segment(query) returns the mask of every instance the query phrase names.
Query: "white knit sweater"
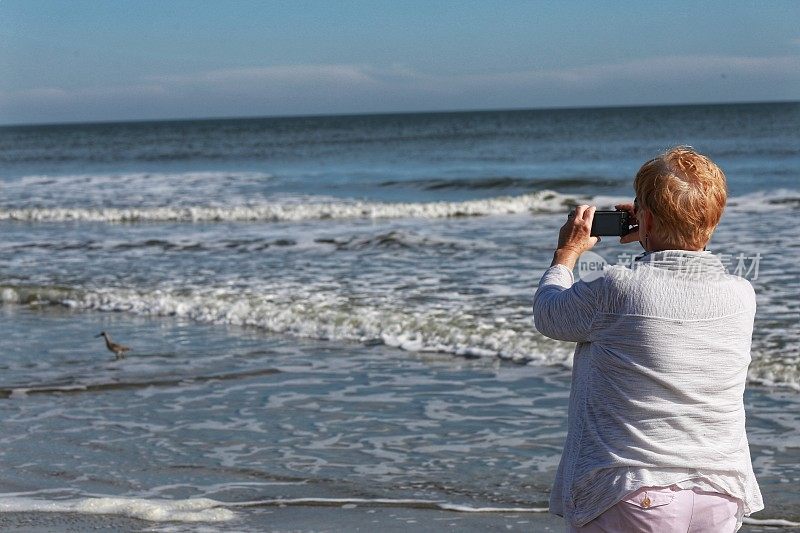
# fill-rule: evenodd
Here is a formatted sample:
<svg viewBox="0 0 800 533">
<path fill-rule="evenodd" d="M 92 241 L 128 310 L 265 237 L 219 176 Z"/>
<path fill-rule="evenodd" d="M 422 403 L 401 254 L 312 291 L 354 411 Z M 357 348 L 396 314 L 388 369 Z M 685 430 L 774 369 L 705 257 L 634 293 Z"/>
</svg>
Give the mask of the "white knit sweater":
<svg viewBox="0 0 800 533">
<path fill-rule="evenodd" d="M 763 508 L 762 497 L 752 469 L 746 433 L 743 400 L 756 304 L 754 292 L 748 280 L 727 274 L 720 260 L 710 252 L 669 250 L 647 254 L 630 268 L 617 265 L 606 269 L 603 276 L 590 282 L 574 282 L 571 270 L 559 264 L 544 272 L 534 299 L 535 326 L 542 334 L 555 339 L 578 343 L 574 354 L 567 437 L 550 500 L 550 511 L 580 527 L 640 487 L 673 485 L 725 493 L 740 500 L 738 523 L 744 516 Z"/>
</svg>

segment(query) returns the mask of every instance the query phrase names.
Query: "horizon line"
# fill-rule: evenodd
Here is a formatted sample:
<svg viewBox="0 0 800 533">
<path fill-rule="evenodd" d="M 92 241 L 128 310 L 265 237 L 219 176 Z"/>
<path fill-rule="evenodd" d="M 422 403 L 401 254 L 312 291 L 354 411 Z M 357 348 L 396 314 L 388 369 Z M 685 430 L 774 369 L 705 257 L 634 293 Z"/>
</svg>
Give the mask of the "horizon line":
<svg viewBox="0 0 800 533">
<path fill-rule="evenodd" d="M 372 116 L 456 114 L 534 111 L 553 111 L 650 108 L 677 107 L 722 106 L 780 104 L 800 104 L 799 100 L 750 100 L 723 102 L 661 103 L 655 104 L 572 105 L 539 107 L 477 108 L 434 110 L 392 111 L 325 113 L 312 113 L 261 115 L 239 115 L 192 117 L 121 119 L 49 122 L 0 123 L 0 129 L 53 126 L 105 125 L 147 123 L 174 123 L 189 122 L 279 119 L 338 118 Z"/>
</svg>

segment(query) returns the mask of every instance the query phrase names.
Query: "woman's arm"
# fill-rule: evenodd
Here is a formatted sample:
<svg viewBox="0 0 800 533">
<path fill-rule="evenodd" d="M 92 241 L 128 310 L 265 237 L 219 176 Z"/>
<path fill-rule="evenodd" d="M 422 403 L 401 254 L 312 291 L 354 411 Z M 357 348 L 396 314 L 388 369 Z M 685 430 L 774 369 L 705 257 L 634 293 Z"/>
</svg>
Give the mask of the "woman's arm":
<svg viewBox="0 0 800 533">
<path fill-rule="evenodd" d="M 534 297 L 533 312 L 536 329 L 544 335 L 553 339 L 574 342 L 586 342 L 597 310 L 597 292 L 603 281 L 602 277 L 587 283 L 583 281 L 573 282 L 572 271 L 562 264 L 558 263 L 550 267 L 542 277 Z"/>
<path fill-rule="evenodd" d="M 597 304 L 596 292 L 602 282 L 602 277 L 590 283 L 581 281 L 574 283 L 572 271 L 579 256 L 599 242 L 599 238 L 591 236 L 590 232 L 595 208 L 583 205 L 577 207 L 560 230 L 558 245 L 550 268 L 544 273 L 535 294 L 533 307 L 535 326 L 543 335 L 559 340 L 578 342 L 586 341 L 595 315 Z"/>
</svg>

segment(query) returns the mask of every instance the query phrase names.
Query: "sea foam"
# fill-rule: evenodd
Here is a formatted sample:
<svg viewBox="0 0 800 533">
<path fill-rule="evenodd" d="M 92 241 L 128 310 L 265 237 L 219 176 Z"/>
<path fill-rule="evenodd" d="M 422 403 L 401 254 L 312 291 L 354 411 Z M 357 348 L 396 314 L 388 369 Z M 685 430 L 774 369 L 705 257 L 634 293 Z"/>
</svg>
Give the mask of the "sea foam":
<svg viewBox="0 0 800 533">
<path fill-rule="evenodd" d="M 225 508 L 223 503 L 205 498 L 195 498 L 176 500 L 167 500 L 118 497 L 91 497 L 63 500 L 49 500 L 13 495 L 0 495 L 0 512 L 34 512 L 71 513 L 124 516 L 154 522 L 183 522 L 187 523 L 206 522 L 223 522 L 231 520 L 236 515 L 229 509 Z"/>
<path fill-rule="evenodd" d="M 177 316 L 201 322 L 257 327 L 270 332 L 314 339 L 383 344 L 409 351 L 449 353 L 466 357 L 498 357 L 519 362 L 537 361 L 544 364 L 571 364 L 571 348 L 545 338 L 536 332 L 527 316 L 527 309 L 516 310 L 525 319 L 515 320 L 475 317 L 466 310 L 456 312 L 444 309 L 410 309 L 366 302 L 354 303 L 336 293 L 327 293 L 289 288 L 283 291 L 269 290 L 240 293 L 230 289 L 206 288 L 144 291 L 129 289 L 109 289 L 89 290 L 49 287 L 0 287 L 0 296 L 5 303 L 52 304 L 90 310 L 127 312 L 151 316 Z"/>
<path fill-rule="evenodd" d="M 105 207 L 0 207 L 0 221 L 43 222 L 141 223 L 291 222 L 337 219 L 390 219 L 409 218 L 428 219 L 565 212 L 572 206 L 584 203 L 607 209 L 632 199 L 620 196 L 566 194 L 550 190 L 542 190 L 528 194 L 462 201 L 412 202 L 385 202 L 310 196 L 240 201 L 227 205 L 188 205 Z M 793 210 L 800 207 L 800 195 L 797 191 L 780 190 L 767 193 L 761 192 L 729 198 L 728 210 L 736 212 L 765 212 L 779 210 Z"/>
<path fill-rule="evenodd" d="M 164 290 L 103 289 L 89 290 L 54 287 L 0 286 L 0 301 L 8 304 L 61 305 L 80 309 L 131 313 L 149 316 L 176 316 L 200 322 L 255 327 L 273 333 L 303 338 L 388 345 L 405 351 L 447 353 L 464 357 L 499 358 L 516 362 L 571 367 L 573 345 L 550 340 L 539 334 L 528 317 L 528 309 L 505 309 L 512 317 L 477 317 L 468 310 L 394 307 L 388 303 L 352 302 L 342 295 L 288 287 L 283 292 L 274 288 L 242 294 L 231 289 L 207 288 Z M 788 354 L 779 361 L 773 361 L 756 342 L 753 347 L 753 361 L 748 372 L 751 382 L 800 390 L 800 375 L 795 358 Z"/>
<path fill-rule="evenodd" d="M 290 202 L 264 202 L 240 206 L 199 206 L 107 208 L 36 208 L 0 209 L 0 220 L 9 220 L 29 222 L 106 222 L 110 223 L 131 222 L 265 222 L 344 219 L 440 218 L 565 211 L 567 205 L 576 203 L 576 198 L 551 191 L 540 191 L 532 194 L 456 202 L 420 202 L 398 203 L 360 201 L 354 200 Z"/>
</svg>

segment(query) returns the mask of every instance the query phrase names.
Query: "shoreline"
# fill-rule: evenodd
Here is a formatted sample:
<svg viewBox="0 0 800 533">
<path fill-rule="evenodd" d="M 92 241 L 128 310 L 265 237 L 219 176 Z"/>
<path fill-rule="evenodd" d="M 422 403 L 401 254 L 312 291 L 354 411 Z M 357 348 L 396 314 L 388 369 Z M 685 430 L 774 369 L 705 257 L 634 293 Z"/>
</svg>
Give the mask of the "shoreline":
<svg viewBox="0 0 800 533">
<path fill-rule="evenodd" d="M 305 532 L 342 531 L 374 531 L 378 529 L 383 533 L 405 532 L 411 530 L 422 532 L 456 531 L 460 532 L 511 531 L 562 532 L 565 528 L 563 519 L 547 513 L 513 512 L 492 512 L 474 513 L 428 508 L 346 504 L 338 506 L 326 505 L 305 506 L 294 505 L 255 509 L 247 513 L 238 513 L 234 519 L 221 523 L 156 522 L 115 515 L 100 515 L 66 512 L 0 512 L 0 527 L 3 531 L 35 533 L 54 531 L 155 531 L 168 530 L 172 532 L 191 531 L 301 531 Z M 799 532 L 800 528 L 788 521 L 776 519 L 752 519 L 761 523 L 745 523 L 739 531 L 744 533 Z"/>
</svg>

